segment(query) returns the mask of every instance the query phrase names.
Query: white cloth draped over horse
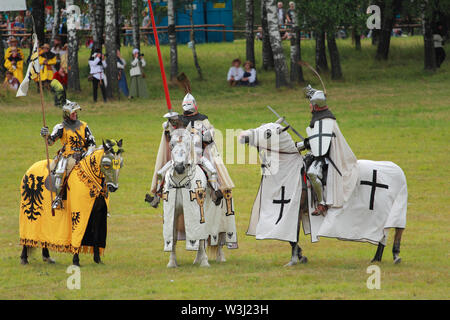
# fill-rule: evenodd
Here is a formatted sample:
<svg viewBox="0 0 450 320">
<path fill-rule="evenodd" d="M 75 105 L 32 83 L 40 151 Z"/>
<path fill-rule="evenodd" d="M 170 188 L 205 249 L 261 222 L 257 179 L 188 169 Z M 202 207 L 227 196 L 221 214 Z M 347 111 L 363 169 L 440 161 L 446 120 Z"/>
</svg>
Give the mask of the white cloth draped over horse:
<svg viewBox="0 0 450 320">
<path fill-rule="evenodd" d="M 208 220 L 207 213 L 205 209 L 206 189 L 206 177 L 202 170 L 196 165 L 195 170 L 190 181 L 183 187 L 178 189 L 181 193 L 182 199 L 176 199 L 176 193 L 177 189 L 173 185 L 170 178 L 174 169 L 172 167 L 166 174 L 165 183 L 162 197 L 164 209 L 163 231 L 164 243 L 164 251 L 171 251 L 174 241 L 174 220 L 177 201 L 181 201 L 177 204 L 182 206 L 184 223 L 178 223 L 177 237 L 177 241 L 186 240 L 186 249 L 197 251 L 199 244 L 199 240 L 207 239 L 208 235 L 206 221 Z"/>
<path fill-rule="evenodd" d="M 406 228 L 407 190 L 406 178 L 401 168 L 392 162 L 382 161 L 358 160 L 357 164 L 358 172 L 358 178 L 353 192 L 341 208 L 330 208 L 326 216 L 315 216 L 309 215 L 310 227 L 307 233 L 311 233 L 312 242 L 318 241 L 321 236 L 348 240 L 386 244 L 387 232 L 388 228 Z M 309 207 L 309 212 L 312 213 L 313 209 Z"/>
</svg>

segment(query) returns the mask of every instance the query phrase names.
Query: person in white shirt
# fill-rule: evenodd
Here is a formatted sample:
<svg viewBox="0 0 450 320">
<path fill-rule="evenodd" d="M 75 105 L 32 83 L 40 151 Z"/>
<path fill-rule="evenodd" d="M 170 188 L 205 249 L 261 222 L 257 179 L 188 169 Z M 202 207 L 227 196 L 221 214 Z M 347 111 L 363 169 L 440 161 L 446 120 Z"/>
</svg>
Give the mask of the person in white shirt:
<svg viewBox="0 0 450 320">
<path fill-rule="evenodd" d="M 252 64 L 251 61 L 246 61 L 244 64 L 244 71 L 243 76 L 240 81 L 239 84 L 241 86 L 255 86 L 256 84 L 256 70 L 254 69 Z"/>
<path fill-rule="evenodd" d="M 438 25 L 438 29 L 433 35 L 433 40 L 435 52 L 436 61 L 436 65 L 439 69 L 446 57 L 447 56 L 443 47 L 443 38 L 441 35 L 442 29 L 442 25 Z"/>
<path fill-rule="evenodd" d="M 232 61 L 232 65 L 228 71 L 227 80 L 229 82 L 230 86 L 234 86 L 235 85 L 240 81 L 243 76 L 244 72 L 242 68 L 240 67 L 241 63 L 240 59 L 235 59 Z"/>
<path fill-rule="evenodd" d="M 139 51 L 136 47 L 133 51 L 133 59 L 131 63 L 130 74 L 131 79 L 130 82 L 130 97 L 135 98 L 135 97 L 148 98 L 147 86 L 145 80 L 145 75 L 142 69 L 147 65 L 142 54 L 141 55 Z"/>
<path fill-rule="evenodd" d="M 106 93 L 107 80 L 105 75 L 104 70 L 107 66 L 106 62 L 105 57 L 100 50 L 96 50 L 91 56 L 89 60 L 90 72 L 90 76 L 92 80 L 93 86 L 93 98 L 94 102 L 97 102 L 97 94 L 99 85 L 102 93 L 103 101 L 107 102 Z"/>
</svg>

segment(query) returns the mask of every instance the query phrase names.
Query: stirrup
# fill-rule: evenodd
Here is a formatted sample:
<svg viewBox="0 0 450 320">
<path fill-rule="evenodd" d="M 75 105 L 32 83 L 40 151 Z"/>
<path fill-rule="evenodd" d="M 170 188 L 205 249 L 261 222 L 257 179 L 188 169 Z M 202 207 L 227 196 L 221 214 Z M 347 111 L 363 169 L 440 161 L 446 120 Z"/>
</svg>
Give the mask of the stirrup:
<svg viewBox="0 0 450 320">
<path fill-rule="evenodd" d="M 62 199 L 58 194 L 53 201 L 52 204 L 52 209 L 62 209 L 63 207 Z"/>
</svg>

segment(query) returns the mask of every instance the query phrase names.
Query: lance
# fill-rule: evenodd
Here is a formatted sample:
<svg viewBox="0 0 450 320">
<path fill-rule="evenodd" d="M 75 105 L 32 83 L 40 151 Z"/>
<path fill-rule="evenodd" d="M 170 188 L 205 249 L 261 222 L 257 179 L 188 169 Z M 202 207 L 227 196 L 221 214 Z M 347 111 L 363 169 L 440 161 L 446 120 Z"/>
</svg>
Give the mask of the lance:
<svg viewBox="0 0 450 320">
<path fill-rule="evenodd" d="M 283 123 L 293 131 L 300 139 L 305 140 L 305 138 L 294 128 L 282 117 L 270 106 L 267 106 L 267 108 L 279 118 L 283 118 Z"/>
<path fill-rule="evenodd" d="M 155 44 L 157 51 L 159 63 L 161 73 L 164 89 L 166 102 L 169 113 L 172 112 L 172 108 L 167 81 L 164 67 L 160 48 L 159 40 L 157 32 L 156 25 L 153 12 L 151 0 L 148 0 L 148 4 L 150 19 L 151 17 L 152 26 L 155 42 Z"/>
<path fill-rule="evenodd" d="M 43 126 L 46 127 L 46 120 L 44 102 L 43 93 L 43 89 L 41 77 L 41 67 L 39 63 L 38 78 L 41 107 L 42 113 Z M 45 137 L 45 142 L 46 156 L 48 173 L 49 179 L 49 183 L 51 196 L 52 202 L 53 200 L 53 181 L 51 175 L 49 156 L 48 143 L 47 137 Z M 37 45 L 38 55 L 38 60 L 39 58 L 39 42 L 37 38 L 37 36 L 36 36 L 32 38 L 36 41 Z M 37 35 L 34 22 L 34 18 L 32 17 L 34 35 Z M 55 216 L 55 211 L 52 206 L 52 216 Z M 32 63 L 34 62 L 29 62 Z"/>
</svg>

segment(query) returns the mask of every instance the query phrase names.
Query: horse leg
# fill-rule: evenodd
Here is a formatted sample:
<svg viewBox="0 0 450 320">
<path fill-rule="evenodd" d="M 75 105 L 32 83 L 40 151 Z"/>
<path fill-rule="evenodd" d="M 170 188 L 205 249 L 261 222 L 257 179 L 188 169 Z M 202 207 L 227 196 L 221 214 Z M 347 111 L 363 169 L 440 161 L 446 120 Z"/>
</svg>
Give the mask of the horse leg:
<svg viewBox="0 0 450 320">
<path fill-rule="evenodd" d="M 28 263 L 28 250 L 27 246 L 24 245 L 23 248 L 20 258 L 21 260 L 21 264 L 23 265 L 27 265 Z"/>
<path fill-rule="evenodd" d="M 174 213 L 173 222 L 172 249 L 170 255 L 169 261 L 167 265 L 167 268 L 177 268 L 178 266 L 176 259 L 176 245 L 178 232 L 177 229 L 177 224 L 180 212 L 180 208 L 178 202 L 180 197 L 177 189 L 176 197 L 176 201 Z"/>
<path fill-rule="evenodd" d="M 80 267 L 80 264 L 79 255 L 80 254 L 76 253 L 73 256 L 73 265 Z"/>
<path fill-rule="evenodd" d="M 301 264 L 307 263 L 307 257 L 302 255 L 302 250 L 300 246 L 299 246 L 297 242 L 289 242 L 291 246 L 292 249 L 291 254 L 291 260 L 285 265 L 286 267 L 295 265 L 300 263 Z"/>
<path fill-rule="evenodd" d="M 51 258 L 49 252 L 48 248 L 42 248 L 42 253 L 43 261 L 48 263 L 50 264 L 54 264 L 55 262 L 55 260 Z"/>
<path fill-rule="evenodd" d="M 200 267 L 210 267 L 210 265 L 208 261 L 208 257 L 206 251 L 205 244 L 205 240 L 200 240 L 199 243 L 199 248 L 198 252 L 200 256 Z"/>
<path fill-rule="evenodd" d="M 217 246 L 217 252 L 216 261 L 220 263 L 221 262 L 226 262 L 226 259 L 224 254 L 223 245 L 225 242 L 226 233 L 220 233 L 219 236 L 219 240 Z"/>
<path fill-rule="evenodd" d="M 402 234 L 404 230 L 405 229 L 400 228 L 396 228 L 395 230 L 395 234 L 393 248 L 392 250 L 393 254 L 394 264 L 396 264 L 400 263 L 402 259 L 401 259 L 399 255 L 400 253 L 400 246 Z"/>
<path fill-rule="evenodd" d="M 384 245 L 381 243 L 379 243 L 378 246 L 376 253 L 374 257 L 371 262 L 381 262 L 384 250 L 385 245 Z"/>
</svg>

